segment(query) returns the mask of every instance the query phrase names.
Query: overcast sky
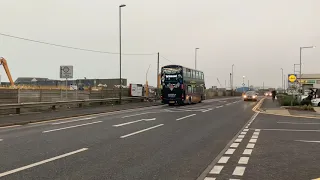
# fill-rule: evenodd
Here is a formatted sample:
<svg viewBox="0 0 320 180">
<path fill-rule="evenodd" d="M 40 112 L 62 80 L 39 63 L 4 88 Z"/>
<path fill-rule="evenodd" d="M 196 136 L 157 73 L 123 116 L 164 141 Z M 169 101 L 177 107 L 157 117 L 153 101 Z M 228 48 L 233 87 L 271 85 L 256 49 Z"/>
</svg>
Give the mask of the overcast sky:
<svg viewBox="0 0 320 180">
<path fill-rule="evenodd" d="M 299 63 L 299 47 L 315 45 L 319 48 L 303 50 L 303 73 L 320 73 L 320 2 L 320 0 L 153 0 L 7 0 L 0 0 L 0 32 L 7 34 L 64 45 L 113 52 L 119 52 L 119 5 L 123 3 L 127 5 L 122 11 L 122 17 L 123 53 L 158 53 L 175 63 L 194 68 L 194 48 L 198 47 L 198 69 L 204 71 L 207 86 L 218 85 L 217 77 L 223 86 L 228 79 L 232 64 L 235 64 L 234 71 L 234 82 L 238 87 L 242 82 L 242 75 L 246 76 L 245 83 L 249 79 L 251 85 L 262 86 L 263 81 L 268 86 L 281 86 L 281 67 L 286 73 L 293 73 L 293 63 Z M 0 55 L 7 59 L 13 78 L 22 77 L 45 77 L 59 79 L 59 65 L 74 65 L 74 78 L 119 78 L 119 55 L 101 54 L 67 49 L 29 42 L 0 36 Z M 144 83 L 149 64 L 151 64 L 148 76 L 149 84 L 156 85 L 156 69 L 157 55 L 147 56 L 123 56 L 123 77 L 134 83 Z M 172 63 L 160 57 L 160 66 Z M 3 81 L 7 81 L 2 67 L 0 73 Z"/>
</svg>

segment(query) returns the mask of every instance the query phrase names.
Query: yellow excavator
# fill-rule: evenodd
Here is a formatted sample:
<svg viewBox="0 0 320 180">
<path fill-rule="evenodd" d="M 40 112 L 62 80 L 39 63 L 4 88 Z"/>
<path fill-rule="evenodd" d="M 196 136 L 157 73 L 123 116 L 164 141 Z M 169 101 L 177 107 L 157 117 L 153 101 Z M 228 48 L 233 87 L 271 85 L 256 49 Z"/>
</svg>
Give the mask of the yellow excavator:
<svg viewBox="0 0 320 180">
<path fill-rule="evenodd" d="M 3 66 L 8 78 L 10 82 L 11 86 L 14 86 L 14 81 L 13 83 L 12 77 L 10 71 L 8 67 L 7 61 L 2 57 L 0 57 L 0 65 L 2 65 Z"/>
</svg>

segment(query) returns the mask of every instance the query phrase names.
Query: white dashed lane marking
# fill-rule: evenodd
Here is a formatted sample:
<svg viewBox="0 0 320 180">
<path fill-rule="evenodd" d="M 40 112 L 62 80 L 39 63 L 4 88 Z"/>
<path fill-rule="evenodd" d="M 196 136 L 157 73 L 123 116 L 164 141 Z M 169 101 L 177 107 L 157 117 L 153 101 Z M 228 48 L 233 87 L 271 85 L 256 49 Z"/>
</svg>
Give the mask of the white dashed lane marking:
<svg viewBox="0 0 320 180">
<path fill-rule="evenodd" d="M 220 173 L 224 166 L 214 166 L 212 170 L 211 169 L 210 174 L 220 174 Z"/>
<path fill-rule="evenodd" d="M 243 153 L 243 155 L 251 155 L 252 151 L 252 149 L 245 149 Z"/>
<path fill-rule="evenodd" d="M 246 132 L 241 132 L 240 134 L 242 135 L 246 135 L 248 133 Z"/>
<path fill-rule="evenodd" d="M 234 170 L 232 175 L 239 176 L 243 176 L 243 175 L 245 171 L 246 167 L 240 166 L 236 166 L 235 170 Z"/>
<path fill-rule="evenodd" d="M 236 139 L 234 142 L 240 143 L 242 140 L 243 139 Z"/>
<path fill-rule="evenodd" d="M 227 163 L 230 157 L 226 156 L 222 156 L 218 162 L 219 164 L 223 164 Z"/>
<path fill-rule="evenodd" d="M 255 144 L 251 143 L 247 143 L 249 144 L 245 147 L 248 149 L 249 148 L 250 149 L 254 148 Z"/>
<path fill-rule="evenodd" d="M 246 132 L 250 129 L 245 129 L 242 131 Z"/>
<path fill-rule="evenodd" d="M 239 143 L 234 143 L 229 147 L 236 148 L 239 146 Z"/>
<path fill-rule="evenodd" d="M 253 135 L 259 135 L 261 133 L 259 132 L 254 132 Z"/>
<path fill-rule="evenodd" d="M 241 157 L 238 162 L 238 164 L 248 164 L 249 158 L 250 157 Z"/>
<path fill-rule="evenodd" d="M 257 139 L 250 139 L 250 141 L 248 142 L 252 143 L 256 143 Z"/>
<path fill-rule="evenodd" d="M 229 149 L 224 153 L 227 154 L 229 155 L 234 153 L 235 149 Z"/>
<path fill-rule="evenodd" d="M 238 138 L 244 138 L 244 135 L 239 135 Z"/>
<path fill-rule="evenodd" d="M 208 177 L 207 177 L 203 180 L 216 180 L 216 178 Z"/>
</svg>

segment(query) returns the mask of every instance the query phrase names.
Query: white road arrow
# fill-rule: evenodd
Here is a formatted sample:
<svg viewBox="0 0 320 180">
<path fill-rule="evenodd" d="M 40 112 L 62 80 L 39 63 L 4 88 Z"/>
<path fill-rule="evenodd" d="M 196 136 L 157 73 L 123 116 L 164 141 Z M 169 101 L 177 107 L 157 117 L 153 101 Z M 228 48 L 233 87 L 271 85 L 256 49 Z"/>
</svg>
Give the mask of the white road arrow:
<svg viewBox="0 0 320 180">
<path fill-rule="evenodd" d="M 150 119 L 144 119 L 132 121 L 120 124 L 114 125 L 112 126 L 116 127 L 119 127 L 131 124 L 143 121 L 152 121 L 156 120 L 156 118 L 152 118 Z"/>
</svg>

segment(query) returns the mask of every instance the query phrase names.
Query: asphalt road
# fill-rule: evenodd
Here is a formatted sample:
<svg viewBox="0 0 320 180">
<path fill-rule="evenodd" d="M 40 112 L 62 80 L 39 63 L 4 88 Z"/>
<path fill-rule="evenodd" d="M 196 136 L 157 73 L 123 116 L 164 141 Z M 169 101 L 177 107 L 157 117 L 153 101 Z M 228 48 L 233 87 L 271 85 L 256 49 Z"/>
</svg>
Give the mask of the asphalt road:
<svg viewBox="0 0 320 180">
<path fill-rule="evenodd" d="M 206 169 L 208 169 L 235 136 L 239 133 L 254 114 L 252 109 L 256 102 L 244 102 L 238 97 L 233 98 L 208 100 L 200 104 L 191 105 L 180 107 L 158 106 L 102 114 L 44 122 L 12 127 L 0 128 L 0 179 L 16 179 L 20 180 L 29 179 L 100 179 L 133 180 L 170 179 L 193 180 L 206 174 Z"/>
<path fill-rule="evenodd" d="M 224 151 L 218 155 L 207 172 L 205 180 L 222 180 L 226 179 L 264 180 L 289 180 L 293 179 L 298 180 L 305 180 L 320 179 L 320 155 L 319 151 L 320 147 L 320 119 L 310 118 L 290 117 L 275 115 L 270 115 L 257 112 L 248 123 L 230 143 L 226 146 Z M 268 98 L 267 103 L 273 102 Z"/>
</svg>

